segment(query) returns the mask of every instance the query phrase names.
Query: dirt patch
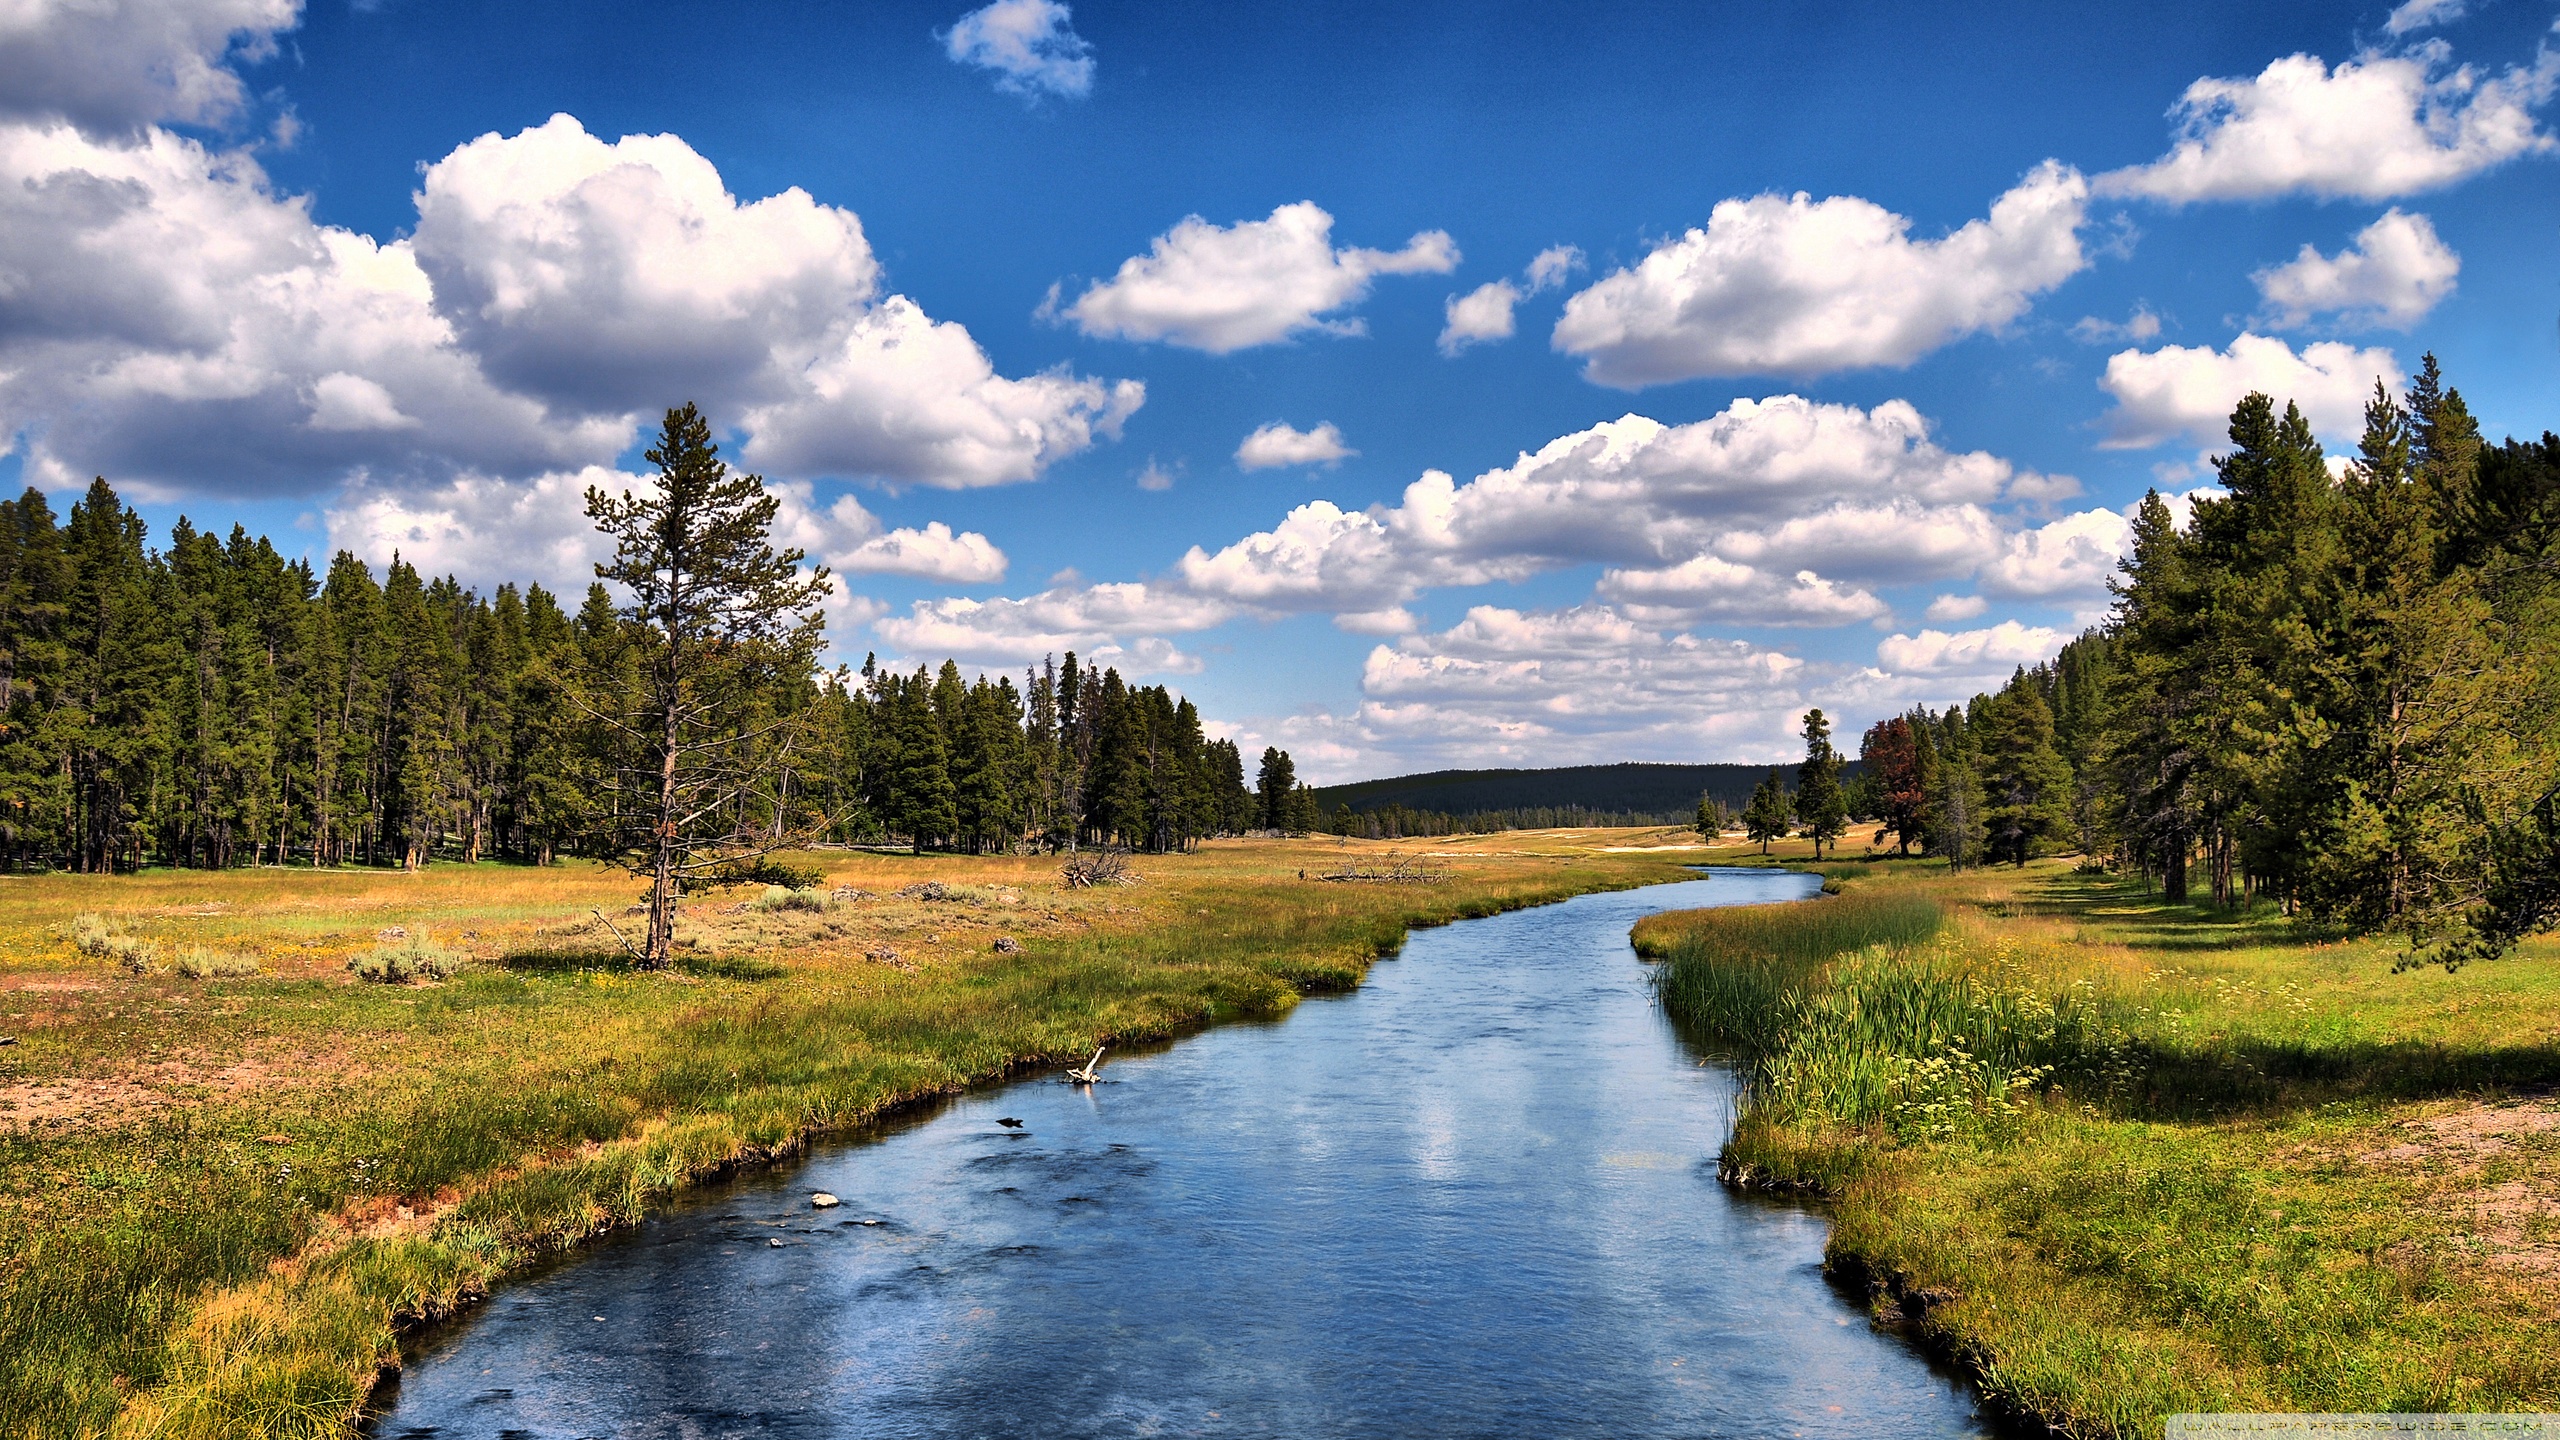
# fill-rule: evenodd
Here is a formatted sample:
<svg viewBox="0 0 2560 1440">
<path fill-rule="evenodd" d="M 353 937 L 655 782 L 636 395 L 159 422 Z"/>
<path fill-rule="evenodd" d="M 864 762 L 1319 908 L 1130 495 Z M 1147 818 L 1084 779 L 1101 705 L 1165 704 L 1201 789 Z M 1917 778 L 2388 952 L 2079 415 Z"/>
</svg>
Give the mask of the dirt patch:
<svg viewBox="0 0 2560 1440">
<path fill-rule="evenodd" d="M 159 1111 L 326 1081 L 341 1082 L 358 1072 L 345 1063 L 344 1055 L 304 1050 L 223 1061 L 205 1055 L 182 1053 L 130 1067 L 124 1073 L 104 1078 L 62 1077 L 0 1084 L 0 1132 L 48 1127 L 111 1128 L 142 1120 Z"/>
<path fill-rule="evenodd" d="M 2518 1284 L 2547 1309 L 2560 1309 L 2560 1098 L 2545 1096 L 2502 1103 L 2470 1103 L 2393 1124 L 2394 1142 L 2365 1151 L 2355 1157 L 2364 1164 L 2424 1171 L 2436 1178 L 2436 1198 L 2448 1211 L 2469 1212 L 2468 1230 L 2486 1268 Z"/>
</svg>

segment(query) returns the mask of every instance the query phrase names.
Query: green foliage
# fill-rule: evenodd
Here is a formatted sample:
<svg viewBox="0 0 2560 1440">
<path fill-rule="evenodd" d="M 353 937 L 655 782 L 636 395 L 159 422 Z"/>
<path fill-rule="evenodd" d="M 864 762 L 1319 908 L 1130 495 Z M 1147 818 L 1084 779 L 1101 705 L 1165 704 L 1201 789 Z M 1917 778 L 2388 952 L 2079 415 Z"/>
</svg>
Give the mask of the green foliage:
<svg viewBox="0 0 2560 1440">
<path fill-rule="evenodd" d="M 1818 707 L 1807 712 L 1803 732 L 1807 747 L 1805 760 L 1798 768 L 1798 785 L 1794 802 L 1797 821 L 1803 833 L 1813 841 L 1816 859 L 1845 832 L 1848 818 L 1848 799 L 1841 782 L 1842 761 L 1832 744 L 1828 720 Z"/>
<path fill-rule="evenodd" d="M 1761 853 L 1767 854 L 1770 843 L 1785 836 L 1789 831 L 1795 811 L 1794 798 L 1787 790 L 1777 770 L 1771 768 L 1753 794 L 1741 817 L 1748 838 L 1761 846 Z"/>
</svg>

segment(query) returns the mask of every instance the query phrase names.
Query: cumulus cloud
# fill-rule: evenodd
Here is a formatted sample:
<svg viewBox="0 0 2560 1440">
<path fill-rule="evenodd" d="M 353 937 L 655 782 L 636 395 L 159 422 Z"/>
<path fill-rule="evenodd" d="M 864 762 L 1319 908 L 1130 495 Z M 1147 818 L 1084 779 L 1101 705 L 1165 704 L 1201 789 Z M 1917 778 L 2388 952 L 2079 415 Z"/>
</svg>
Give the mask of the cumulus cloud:
<svg viewBox="0 0 2560 1440">
<path fill-rule="evenodd" d="M 1489 282 L 1464 295 L 1450 297 L 1444 305 L 1444 327 L 1436 342 L 1441 354 L 1453 358 L 1470 346 L 1507 339 L 1515 333 L 1514 309 L 1523 298 L 1564 284 L 1572 272 L 1585 264 L 1579 247 L 1558 245 L 1539 252 L 1525 269 L 1525 287 L 1505 279 Z"/>
<path fill-rule="evenodd" d="M 910 655 L 952 655 L 965 660 L 1008 665 L 1025 664 L 1071 649 L 1108 663 L 1117 655 L 1159 671 L 1179 671 L 1195 664 L 1164 637 L 1206 629 L 1232 617 L 1234 608 L 1218 601 L 1140 582 L 1059 587 L 1027 597 L 980 600 L 950 597 L 915 602 L 907 614 L 875 620 L 874 631 Z"/>
<path fill-rule="evenodd" d="M 238 493 L 312 488 L 350 473 L 450 475 L 464 469 L 521 476 L 609 461 L 629 434 L 625 422 L 551 414 L 541 401 L 495 385 L 437 307 L 433 287 L 406 240 L 388 244 L 310 220 L 307 201 L 276 195 L 254 161 L 155 129 L 128 140 L 102 141 L 61 123 L 0 126 L 0 307 L 0 434 L 24 449 L 31 479 L 58 486 L 101 472 L 164 494 L 216 482 Z"/>
<path fill-rule="evenodd" d="M 855 217 L 793 190 L 745 205 L 728 195 L 711 165 L 671 135 L 602 142 L 564 115 L 515 136 L 484 135 L 427 169 L 416 234 L 388 244 L 311 221 L 307 199 L 277 195 L 254 160 L 154 129 L 126 139 L 97 140 L 66 124 L 0 125 L 0 272 L 18 281 L 0 292 L 0 425 L 46 484 L 100 472 L 170 492 L 206 482 L 266 492 L 312 488 L 360 471 L 374 483 L 439 483 L 465 472 L 519 479 L 609 461 L 656 408 L 689 397 L 745 430 L 744 459 L 785 474 L 834 474 L 949 487 L 1020 481 L 1118 431 L 1144 387 L 1055 371 L 1018 379 L 999 376 L 966 331 L 879 289 L 878 269 Z"/>
<path fill-rule="evenodd" d="M 2117 403 L 2104 419 L 2109 431 L 2102 448 L 2143 448 L 2183 436 L 2209 447 L 2226 438 L 2229 417 L 2236 404 L 2252 390 L 2298 405 L 2316 433 L 2333 444 L 2360 434 L 2363 405 L 2378 380 L 2396 389 L 2402 376 L 2392 352 L 2384 348 L 2357 349 L 2335 340 L 2308 344 L 2298 353 L 2284 341 L 2244 332 L 2226 348 L 2168 346 L 2155 351 L 2126 350 L 2110 358 L 2100 385 Z"/>
<path fill-rule="evenodd" d="M 2001 554 L 1983 566 L 1980 579 L 1986 591 L 2005 598 L 2048 599 L 2093 599 L 2105 595 L 2119 563 L 2131 550 L 2131 525 L 2127 516 L 2114 510 L 2091 509 L 2009 536 Z M 1942 614 L 1933 604 L 1930 619 L 1965 619 L 1981 612 L 1979 599 L 1968 614 Z"/>
<path fill-rule="evenodd" d="M 1182 584 L 1262 610 L 1375 611 L 1402 604 L 1429 587 L 1483 584 L 1594 561 L 1612 567 L 1610 594 L 1633 604 L 1777 624 L 1864 618 L 1882 611 L 1863 585 L 1968 573 L 2001 550 L 2004 529 L 1986 508 L 2022 484 L 2043 492 L 2042 481 L 1985 452 L 1953 453 L 1932 443 L 1919 412 L 1899 400 L 1865 410 L 1782 396 L 1735 402 L 1717 417 L 1674 428 L 1635 414 L 1568 435 L 1464 484 L 1431 470 L 1408 486 L 1397 504 L 1351 513 L 1322 500 L 1295 508 L 1283 523 L 1213 552 L 1195 546 L 1176 567 Z"/>
<path fill-rule="evenodd" d="M 1781 625 L 1834 626 L 1888 615 L 1889 607 L 1869 591 L 1836 583 L 1807 569 L 1787 578 L 1710 555 L 1699 555 L 1673 566 L 1654 569 L 1609 569 L 1596 587 L 1600 597 L 1680 620 L 1733 620 Z"/>
<path fill-rule="evenodd" d="M 1859 197 L 1764 196 L 1720 202 L 1705 229 L 1694 229 L 1571 297 L 1552 335 L 1556 350 L 1584 358 L 1587 379 L 1627 389 L 1699 377 L 1753 374 L 1817 375 L 1845 369 L 1904 365 L 1961 336 L 2002 327 L 2024 313 L 2033 299 L 2087 266 L 2079 239 L 2089 188 L 2077 170 L 2049 161 L 1992 204 L 1990 215 L 1937 240 L 1912 240 L 1909 219 Z"/>
<path fill-rule="evenodd" d="M 1347 446 L 1338 428 L 1332 422 L 1322 422 L 1311 431 L 1299 431 L 1281 421 L 1258 426 L 1239 446 L 1234 457 L 1239 469 L 1246 471 L 1304 465 L 1322 465 L 1330 467 L 1360 452 Z"/>
<path fill-rule="evenodd" d="M 1514 309 L 1524 293 L 1507 279 L 1489 282 L 1464 295 L 1449 297 L 1444 308 L 1444 327 L 1436 342 L 1441 355 L 1453 358 L 1470 346 L 1507 339 L 1515 333 Z"/>
<path fill-rule="evenodd" d="M 2045 627 L 2028 627 L 2010 619 L 1988 628 L 1953 633 L 1924 628 L 1917 636 L 1894 634 L 1878 643 L 1878 660 L 1888 669 L 1907 674 L 2000 677 L 2023 665 L 2033 665 L 2052 658 L 2070 638 L 2065 632 Z"/>
<path fill-rule="evenodd" d="M 2560 82 L 2560 55 L 2546 50 L 2532 67 L 2512 67 L 2491 77 L 2467 65 L 2448 68 L 2449 53 L 2439 41 L 2401 55 L 2367 52 L 2332 69 L 2317 57 L 2299 53 L 2273 62 L 2255 78 L 2195 80 L 2173 109 L 2180 137 L 2168 153 L 2152 163 L 2103 174 L 2096 182 L 2099 194 L 2146 197 L 2178 205 L 2208 200 L 2255 200 L 2290 194 L 2380 201 L 2441 188 L 2523 156 L 2550 152 L 2555 145 L 2531 115 Z"/>
<path fill-rule="evenodd" d="M 427 169 L 415 245 L 445 314 L 498 378 L 559 407 L 595 413 L 643 413 L 652 397 L 692 397 L 717 413 L 744 413 L 747 461 L 790 473 L 871 476 L 954 488 L 1019 481 L 1117 431 L 1145 394 L 1137 381 L 1106 382 L 1057 371 L 1018 380 L 1001 376 L 962 326 L 932 320 L 906 296 L 878 297 L 880 273 L 857 217 L 793 189 L 744 205 L 727 193 L 715 168 L 676 136 L 633 136 L 608 144 L 565 115 L 513 136 L 483 135 Z"/>
<path fill-rule="evenodd" d="M 644 486 L 644 478 L 599 465 L 517 481 L 465 473 L 434 486 L 388 487 L 358 479 L 347 485 L 324 513 L 329 543 L 381 567 L 397 555 L 431 576 L 457 575 L 467 584 L 488 587 L 508 581 L 541 583 L 574 601 L 594 578 L 594 564 L 610 558 L 610 547 L 584 514 L 584 495 L 591 486 L 614 494 Z"/>
<path fill-rule="evenodd" d="M 946 523 L 934 520 L 921 530 L 903 527 L 885 532 L 833 557 L 833 567 L 852 573 L 881 573 L 905 575 L 951 583 L 992 583 L 1002 580 L 1008 567 L 1006 555 L 978 531 L 954 533 Z"/>
<path fill-rule="evenodd" d="M 1080 99 L 1090 93 L 1095 67 L 1090 44 L 1072 30 L 1070 7 L 1055 0 L 999 0 L 965 15 L 942 37 L 948 56 L 955 62 L 994 71 L 998 89 L 1031 98 L 1049 95 Z"/>
<path fill-rule="evenodd" d="M 2381 325 L 2406 331 L 2453 291 L 2460 268 L 2459 256 L 2439 238 L 2427 216 L 2407 214 L 2394 207 L 2358 234 L 2353 243 L 2332 259 L 2306 243 L 2294 260 L 2252 274 L 2274 325 L 2289 328 L 2303 326 L 2317 313 L 2337 313 L 2340 323 L 2352 327 Z"/>
<path fill-rule="evenodd" d="M 1925 618 L 1934 623 L 1954 623 L 1976 618 L 1987 609 L 1987 600 L 1980 595 L 1963 596 L 1952 594 L 1944 594 L 1935 598 L 1927 608 Z"/>
<path fill-rule="evenodd" d="M 616 494 L 647 489 L 651 478 L 599 465 L 516 480 L 465 472 L 433 485 L 384 485 L 360 476 L 348 483 L 325 512 L 329 543 L 380 565 L 396 553 L 429 574 L 455 576 L 483 588 L 507 581 L 537 581 L 565 594 L 581 594 L 611 550 L 584 512 L 589 487 Z M 838 572 L 899 574 L 952 583 L 987 583 L 1002 579 L 1007 559 L 982 533 L 954 531 L 944 522 L 891 530 L 850 495 L 821 507 L 807 482 L 779 481 L 768 487 L 779 503 L 773 533 L 777 545 L 799 549 Z"/>
<path fill-rule="evenodd" d="M 1457 246 L 1444 231 L 1419 232 L 1396 252 L 1332 245 L 1333 217 L 1311 201 L 1279 206 L 1268 219 L 1221 227 L 1191 215 L 1154 241 L 1148 254 L 1126 259 L 1112 278 L 1091 285 L 1063 309 L 1055 286 L 1040 312 L 1044 317 L 1074 322 L 1084 335 L 1170 343 L 1219 355 L 1307 333 L 1362 334 L 1360 320 L 1322 318 L 1363 300 L 1377 275 L 1449 273 L 1459 261 Z"/>
<path fill-rule="evenodd" d="M 273 54 L 277 35 L 299 24 L 301 0 L 16 0 L 0 8 L 0 119 L 67 120 L 94 135 L 109 136 L 164 121 L 219 125 L 233 119 L 243 107 L 245 89 L 232 64 Z"/>
</svg>

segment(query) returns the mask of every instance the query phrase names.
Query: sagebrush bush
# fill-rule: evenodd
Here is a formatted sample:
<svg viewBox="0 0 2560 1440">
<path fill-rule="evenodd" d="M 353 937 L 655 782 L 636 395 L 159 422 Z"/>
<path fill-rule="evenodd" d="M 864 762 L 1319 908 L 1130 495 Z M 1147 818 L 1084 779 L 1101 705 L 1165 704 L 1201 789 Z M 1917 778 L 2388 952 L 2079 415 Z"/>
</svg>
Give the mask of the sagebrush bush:
<svg viewBox="0 0 2560 1440">
<path fill-rule="evenodd" d="M 777 885 L 768 887 L 758 899 L 752 903 L 755 910 L 768 912 L 797 911 L 824 913 L 829 907 L 829 897 L 825 891 L 813 888 L 792 888 Z"/>
<path fill-rule="evenodd" d="M 83 912 L 72 922 L 72 938 L 76 950 L 93 958 L 110 960 L 137 974 L 148 974 L 160 969 L 159 947 L 156 942 L 118 933 L 112 925 L 94 913 Z"/>
<path fill-rule="evenodd" d="M 470 961 L 467 950 L 439 945 L 423 930 L 417 935 L 398 942 L 379 945 L 348 960 L 347 968 L 362 980 L 378 983 L 399 984 L 446 980 L 461 972 Z"/>
<path fill-rule="evenodd" d="M 249 977 L 259 973 L 259 963 L 254 957 L 192 944 L 178 952 L 174 967 L 181 976 L 192 979 Z"/>
</svg>

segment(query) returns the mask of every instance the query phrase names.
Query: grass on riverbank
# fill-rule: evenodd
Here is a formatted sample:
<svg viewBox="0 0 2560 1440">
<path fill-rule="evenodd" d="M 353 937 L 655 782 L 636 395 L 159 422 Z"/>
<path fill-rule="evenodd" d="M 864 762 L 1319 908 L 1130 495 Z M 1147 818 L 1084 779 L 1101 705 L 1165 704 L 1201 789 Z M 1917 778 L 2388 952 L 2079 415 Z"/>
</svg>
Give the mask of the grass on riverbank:
<svg viewBox="0 0 2560 1440">
<path fill-rule="evenodd" d="M 693 904 L 679 929 L 683 974 L 636 977 L 615 963 L 591 909 L 613 918 L 632 899 L 632 880 L 592 868 L 436 867 L 418 875 L 260 871 L 0 880 L 0 1074 L 0 1432 L 31 1435 L 277 1436 L 341 1434 L 379 1365 L 396 1358 L 395 1321 L 447 1309 L 534 1257 L 636 1219 L 678 1185 L 774 1156 L 905 1100 L 1226 1016 L 1275 1016 L 1307 992 L 1350 987 L 1415 924 L 1438 923 L 1591 890 L 1679 877 L 1675 833 L 1577 832 L 1433 842 L 1453 873 L 1438 885 L 1327 884 L 1305 879 L 1364 846 L 1327 841 L 1211 844 L 1195 855 L 1141 858 L 1138 886 L 1063 892 L 1052 860 L 812 855 L 830 874 L 826 905 L 763 906 L 748 892 Z M 141 940 L 255 957 L 260 977 L 201 979 L 127 967 L 74 946 L 81 914 Z M 346 970 L 349 958 L 433 943 L 469 959 L 441 985 L 365 984 Z"/>
<path fill-rule="evenodd" d="M 2560 1356 L 2547 1344 L 2560 1304 L 2560 975 L 2548 941 L 2495 965 L 2393 975 L 2390 945 L 2320 942 L 2265 912 L 2234 916 L 2163 904 L 2136 885 L 2046 866 L 1960 876 L 1912 865 L 1826 866 L 1850 881 L 1843 897 L 1802 907 L 1704 912 L 1656 920 L 1665 1001 L 1718 1036 L 1745 1066 L 1751 1092 L 1724 1161 L 1731 1179 L 1820 1190 L 1836 1196 L 1832 1259 L 1974 1369 L 1996 1401 L 2081 1436 L 2152 1436 L 2167 1413 L 2222 1410 L 2384 1411 L 2560 1409 Z"/>
</svg>

